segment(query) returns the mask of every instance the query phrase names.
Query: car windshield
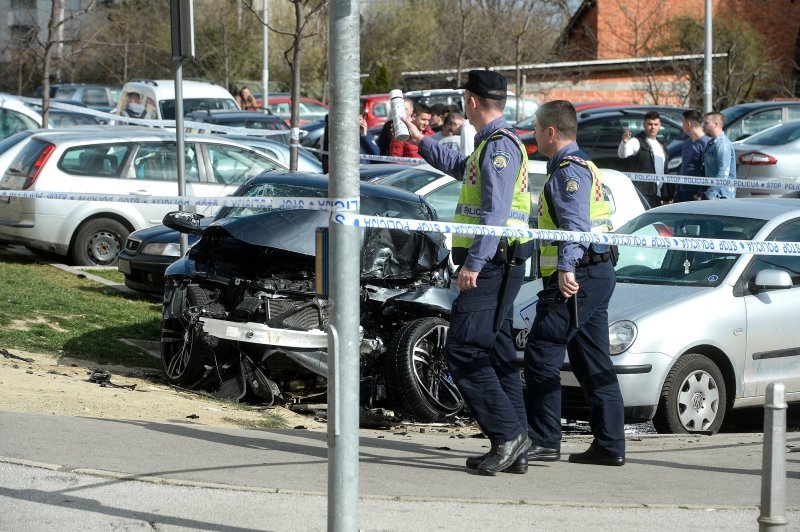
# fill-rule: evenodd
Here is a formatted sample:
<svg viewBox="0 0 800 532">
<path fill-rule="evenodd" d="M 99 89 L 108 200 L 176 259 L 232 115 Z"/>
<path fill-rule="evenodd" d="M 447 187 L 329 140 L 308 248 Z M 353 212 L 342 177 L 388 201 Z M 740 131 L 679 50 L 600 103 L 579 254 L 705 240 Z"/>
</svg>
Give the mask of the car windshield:
<svg viewBox="0 0 800 532">
<path fill-rule="evenodd" d="M 671 250 L 660 248 L 622 247 L 616 268 L 617 282 L 626 283 L 703 286 L 709 287 L 716 286 L 726 277 L 739 255 L 698 251 Z M 697 238 L 740 240 L 751 240 L 767 220 L 688 213 L 664 213 L 649 211 L 632 220 L 618 229 L 616 233 L 635 235 L 650 241 L 654 239 Z"/>
<path fill-rule="evenodd" d="M 751 109 L 747 106 L 734 106 L 722 110 L 721 113 L 723 115 L 725 120 L 725 124 L 729 124 L 731 123 L 745 114 Z"/>
<path fill-rule="evenodd" d="M 186 98 L 183 100 L 184 110 L 184 115 L 199 110 L 239 110 L 235 100 L 227 98 Z M 167 120 L 175 119 L 175 99 L 169 99 L 160 101 L 161 116 Z"/>
<path fill-rule="evenodd" d="M 0 154 L 4 153 L 14 146 L 36 133 L 36 130 L 26 130 L 17 133 L 0 141 Z"/>
<path fill-rule="evenodd" d="M 442 174 L 426 169 L 413 167 L 385 177 L 375 181 L 383 185 L 390 185 L 411 192 L 415 192 L 440 178 Z"/>
<path fill-rule="evenodd" d="M 365 215 L 412 219 L 430 219 L 431 215 L 423 203 L 399 200 L 396 198 L 362 195 L 360 213 Z M 258 183 L 248 188 L 242 196 L 247 197 L 313 197 L 326 198 L 329 192 L 325 188 L 279 183 Z M 235 218 L 268 212 L 272 209 L 261 207 L 234 207 L 222 209 L 217 218 Z"/>
<path fill-rule="evenodd" d="M 755 134 L 741 141 L 742 144 L 772 146 L 783 145 L 800 138 L 800 120 L 798 120 L 773 127 L 761 132 Z"/>
</svg>

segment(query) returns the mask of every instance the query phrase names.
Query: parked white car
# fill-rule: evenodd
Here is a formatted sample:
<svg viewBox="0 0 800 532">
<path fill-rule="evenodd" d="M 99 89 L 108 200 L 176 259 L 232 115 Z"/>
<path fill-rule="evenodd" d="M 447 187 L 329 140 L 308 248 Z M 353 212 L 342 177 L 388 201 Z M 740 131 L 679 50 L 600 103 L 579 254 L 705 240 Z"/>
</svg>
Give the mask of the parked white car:
<svg viewBox="0 0 800 532">
<path fill-rule="evenodd" d="M 19 132 L 41 127 L 42 121 L 42 116 L 37 112 L 31 109 L 16 97 L 6 94 L 0 93 L 0 140 L 4 139 Z"/>
<path fill-rule="evenodd" d="M 175 80 L 158 80 L 138 79 L 128 82 L 123 86 L 120 98 L 113 114 L 122 115 L 128 104 L 129 94 L 136 94 L 140 103 L 144 108 L 145 115 L 137 118 L 160 120 L 175 120 Z M 213 83 L 197 81 L 183 81 L 182 86 L 183 108 L 185 114 L 199 110 L 239 110 L 237 103 L 231 94 L 224 88 Z"/>
<path fill-rule="evenodd" d="M 65 192 L 119 194 L 137 197 L 178 196 L 175 132 L 145 127 L 96 126 L 88 129 L 80 128 L 45 131 L 32 135 L 2 175 L 0 189 L 39 192 Z M 116 265 L 117 256 L 130 232 L 160 224 L 165 214 L 175 209 L 176 205 L 117 202 L 77 201 L 45 198 L 20 198 L 0 197 L 0 239 L 21 243 L 28 247 L 67 256 L 77 265 Z M 246 179 L 268 170 L 287 169 L 282 164 L 248 147 L 222 138 L 205 135 L 187 135 L 185 143 L 185 160 L 186 196 L 220 197 L 232 194 Z M 215 214 L 215 207 L 197 207 L 196 212 L 206 215 Z"/>
<path fill-rule="evenodd" d="M 796 318 L 800 302 L 800 257 L 698 252 L 671 249 L 622 247 L 616 269 L 617 284 L 609 306 L 609 332 L 612 360 L 621 387 L 627 422 L 652 420 L 659 433 L 716 433 L 729 410 L 763 404 L 768 383 L 784 382 L 787 403 L 800 401 L 800 336 L 797 332 Z M 647 237 L 656 235 L 666 239 L 682 237 L 789 242 L 800 242 L 800 199 L 743 199 L 687 202 L 651 209 L 619 228 L 616 232 Z M 541 279 L 524 285 L 515 301 L 514 326 L 519 358 L 534 317 L 538 292 L 543 288 Z M 589 419 L 585 400 L 566 356 L 561 372 L 563 416 L 572 419 Z"/>
</svg>

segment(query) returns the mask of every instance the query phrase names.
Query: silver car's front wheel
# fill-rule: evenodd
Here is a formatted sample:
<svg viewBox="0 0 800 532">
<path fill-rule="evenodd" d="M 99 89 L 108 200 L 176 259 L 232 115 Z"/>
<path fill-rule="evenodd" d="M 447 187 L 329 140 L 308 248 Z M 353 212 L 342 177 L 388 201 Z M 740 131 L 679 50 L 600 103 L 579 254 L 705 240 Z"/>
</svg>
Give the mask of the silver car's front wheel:
<svg viewBox="0 0 800 532">
<path fill-rule="evenodd" d="M 656 414 L 653 420 L 654 426 L 659 433 L 689 433 L 698 432 L 714 434 L 718 431 L 723 421 L 727 407 L 727 399 L 725 382 L 719 369 L 714 362 L 704 355 L 694 353 L 682 356 L 675 364 L 668 375 L 664 385 Z"/>
</svg>

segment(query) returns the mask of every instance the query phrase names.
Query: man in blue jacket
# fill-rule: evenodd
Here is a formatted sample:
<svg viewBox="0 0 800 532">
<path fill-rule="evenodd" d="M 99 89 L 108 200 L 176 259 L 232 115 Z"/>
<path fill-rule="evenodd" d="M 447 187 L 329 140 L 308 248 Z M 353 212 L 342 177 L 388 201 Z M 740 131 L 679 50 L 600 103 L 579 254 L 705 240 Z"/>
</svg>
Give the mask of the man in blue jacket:
<svg viewBox="0 0 800 532">
<path fill-rule="evenodd" d="M 732 143 L 724 132 L 724 116 L 718 112 L 711 112 L 704 115 L 703 130 L 710 139 L 704 154 L 704 173 L 705 177 L 720 178 L 732 180 L 736 179 L 736 170 L 735 153 Z M 703 199 L 729 199 L 735 197 L 735 186 L 710 186 L 704 192 Z"/>
</svg>

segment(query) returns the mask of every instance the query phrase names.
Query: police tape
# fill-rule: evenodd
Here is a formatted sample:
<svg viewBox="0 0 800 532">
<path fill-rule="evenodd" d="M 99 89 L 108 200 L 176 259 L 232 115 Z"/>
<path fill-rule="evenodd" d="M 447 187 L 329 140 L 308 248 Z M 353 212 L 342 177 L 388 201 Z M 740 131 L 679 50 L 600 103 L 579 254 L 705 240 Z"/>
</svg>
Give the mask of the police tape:
<svg viewBox="0 0 800 532">
<path fill-rule="evenodd" d="M 460 224 L 438 221 L 402 219 L 355 214 L 360 208 L 360 198 L 237 196 L 211 197 L 187 196 L 141 196 L 64 192 L 0 190 L 0 197 L 48 200 L 94 201 L 115 203 L 272 209 L 277 210 L 323 210 L 332 212 L 331 219 L 334 223 L 359 227 L 370 227 L 416 231 L 428 231 L 448 234 L 481 235 L 531 238 L 544 241 L 567 241 L 580 243 L 668 249 L 738 254 L 756 253 L 766 255 L 783 255 L 800 256 L 800 242 L 784 242 L 657 236 L 645 236 L 610 233 L 589 233 L 555 230 L 521 229 L 473 224 Z"/>
<path fill-rule="evenodd" d="M 416 165 L 426 164 L 427 162 L 423 159 L 419 158 L 403 157 L 385 156 L 377 155 L 359 154 L 359 159 L 364 159 L 374 161 L 409 164 Z M 308 151 L 325 155 L 330 153 L 329 152 L 321 149 L 308 147 L 303 148 Z"/>
<path fill-rule="evenodd" d="M 226 126 L 201 122 L 184 121 L 183 125 L 184 129 L 197 130 L 198 133 L 209 132 L 249 136 L 267 136 L 287 135 L 298 139 L 302 136 L 299 128 L 276 130 Z M 84 107 L 58 102 L 51 102 L 50 107 L 93 116 L 109 121 L 153 127 L 176 128 L 176 120 L 169 120 L 141 119 L 108 113 Z M 41 106 L 41 100 L 25 97 L 16 97 L 24 102 Z"/>
<path fill-rule="evenodd" d="M 655 182 L 703 186 L 717 186 L 764 190 L 775 192 L 787 192 L 800 191 L 800 177 L 780 177 L 761 180 L 747 179 L 736 179 L 701 177 L 691 176 L 654 174 L 625 172 L 631 181 L 644 182 Z"/>
<path fill-rule="evenodd" d="M 0 190 L 0 197 L 17 198 L 29 198 L 41 200 L 58 200 L 89 201 L 130 204 L 169 205 L 248 208 L 260 208 L 280 210 L 298 209 L 340 211 L 358 211 L 360 207 L 360 198 L 297 197 L 235 196 L 211 197 L 189 196 L 144 196 L 113 194 L 79 193 L 72 192 Z"/>
<path fill-rule="evenodd" d="M 757 241 L 743 240 L 635 235 L 611 233 L 593 233 L 556 230 L 525 229 L 432 221 L 403 219 L 369 216 L 345 212 L 331 214 L 331 221 L 338 224 L 366 228 L 396 229 L 410 231 L 421 231 L 472 236 L 489 236 L 517 238 L 530 238 L 549 242 L 562 241 L 586 244 L 612 245 L 630 247 L 659 248 L 657 249 L 734 254 L 750 254 L 792 256 L 800 256 L 800 242 Z"/>
</svg>

